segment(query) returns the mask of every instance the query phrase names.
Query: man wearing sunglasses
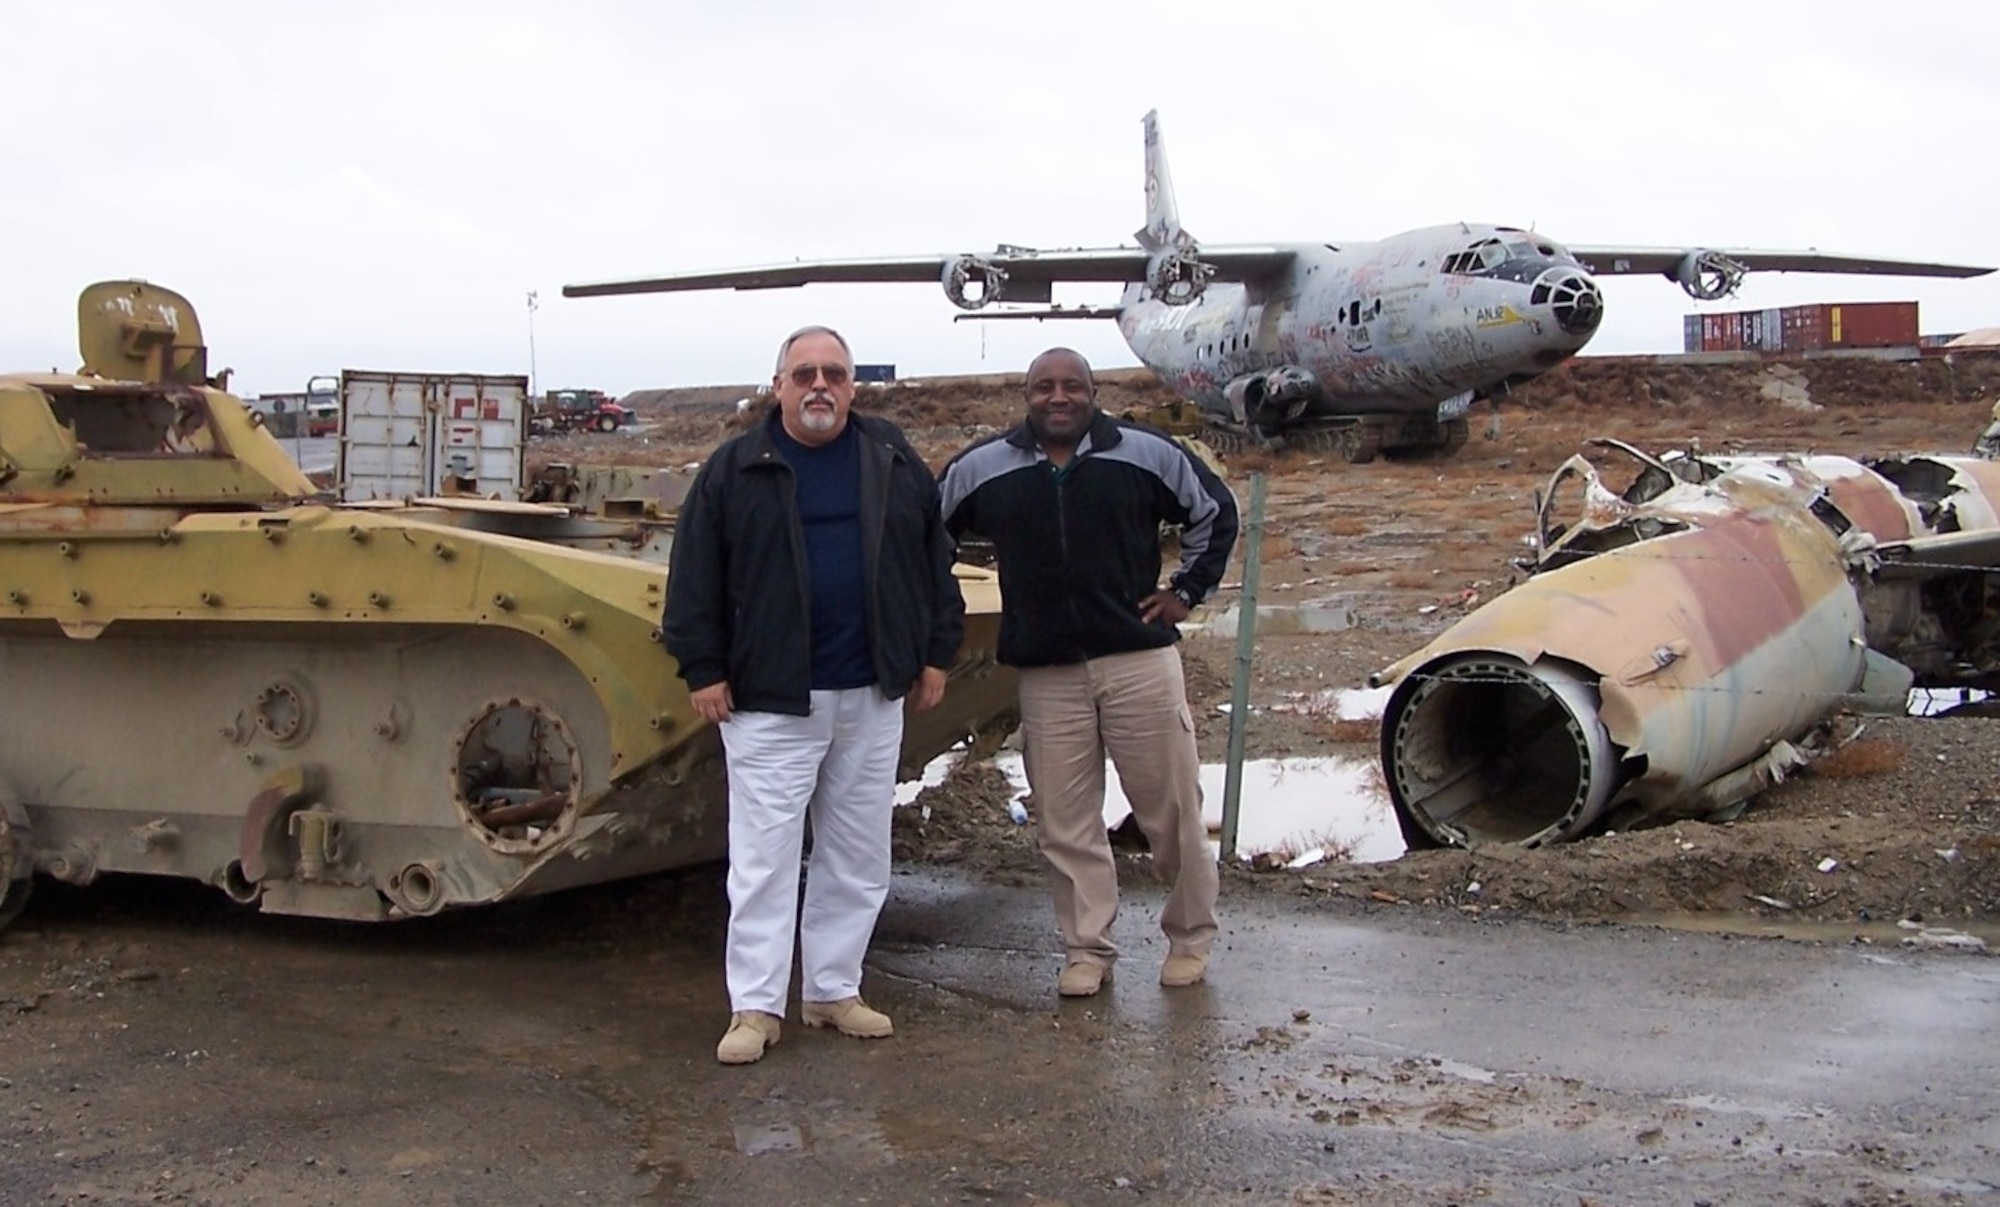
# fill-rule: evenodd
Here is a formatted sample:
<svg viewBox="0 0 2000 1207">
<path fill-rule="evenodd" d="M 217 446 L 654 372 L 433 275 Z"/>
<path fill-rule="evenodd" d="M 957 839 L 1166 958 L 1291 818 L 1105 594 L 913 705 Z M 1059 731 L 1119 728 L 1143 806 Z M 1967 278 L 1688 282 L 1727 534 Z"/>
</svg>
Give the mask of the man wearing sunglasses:
<svg viewBox="0 0 2000 1207">
<path fill-rule="evenodd" d="M 801 1021 L 865 1039 L 892 1035 L 893 1021 L 859 996 L 861 965 L 889 882 L 891 813 L 906 699 L 919 711 L 937 705 L 963 636 L 964 603 L 952 571 L 954 545 L 944 529 L 935 479 L 898 428 L 881 417 L 853 414 L 853 361 L 844 338 L 817 325 L 794 333 L 782 343 L 771 388 L 778 405 L 752 429 L 723 443 L 703 465 L 678 516 L 662 635 L 700 717 L 720 726 L 729 784 L 727 981 L 733 1017 L 716 1053 L 725 1065 L 754 1062 L 780 1037 L 796 938 L 801 972 Z M 811 817 L 813 847 L 800 910 L 799 870 L 806 818 Z"/>
<path fill-rule="evenodd" d="M 1024 422 L 961 451 L 946 467 L 940 489 L 951 534 L 981 533 L 994 543 L 1003 604 L 997 659 L 1018 669 L 1024 759 L 1067 958 L 1056 987 L 1063 997 L 1095 996 L 1118 954 L 1109 933 L 1119 905 L 1116 868 L 1103 821 L 1107 753 L 1169 893 L 1159 922 L 1169 944 L 1159 983 L 1175 988 L 1202 982 L 1217 926 L 1218 870 L 1207 848 L 1195 734 L 1176 642 L 1179 622 L 1220 583 L 1238 531 L 1237 506 L 1226 485 L 1196 457 L 1160 432 L 1098 412 L 1090 365 L 1072 349 L 1053 348 L 1028 368 Z M 1180 563 L 1166 586 L 1161 585 L 1160 525 L 1180 525 Z"/>
</svg>

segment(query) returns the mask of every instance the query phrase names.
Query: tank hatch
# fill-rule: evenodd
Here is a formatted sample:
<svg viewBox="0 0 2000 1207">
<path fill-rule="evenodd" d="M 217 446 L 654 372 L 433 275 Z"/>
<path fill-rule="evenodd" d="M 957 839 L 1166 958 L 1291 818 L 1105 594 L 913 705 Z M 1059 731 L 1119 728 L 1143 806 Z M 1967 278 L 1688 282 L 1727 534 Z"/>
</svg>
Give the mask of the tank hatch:
<svg viewBox="0 0 2000 1207">
<path fill-rule="evenodd" d="M 79 300 L 79 344 L 84 363 L 78 374 L 0 374 L 0 504 L 78 503 L 95 505 L 241 507 L 301 501 L 312 497 L 316 488 L 247 406 L 222 388 L 226 374 L 210 378 L 198 320 L 188 300 L 175 292 L 138 281 L 111 281 L 86 287 Z"/>
</svg>

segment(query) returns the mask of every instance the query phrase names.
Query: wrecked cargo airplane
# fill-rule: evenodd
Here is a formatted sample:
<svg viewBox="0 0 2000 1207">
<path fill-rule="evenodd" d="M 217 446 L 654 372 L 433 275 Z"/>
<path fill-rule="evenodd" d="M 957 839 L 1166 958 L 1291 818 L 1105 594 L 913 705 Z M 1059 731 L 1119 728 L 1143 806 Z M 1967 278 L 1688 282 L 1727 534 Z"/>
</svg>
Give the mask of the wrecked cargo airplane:
<svg viewBox="0 0 2000 1207">
<path fill-rule="evenodd" d="M 1398 820 L 1411 847 L 1550 844 L 1601 831 L 1684 818 L 1724 819 L 1806 757 L 1798 744 L 1839 709 L 1903 713 L 1912 687 L 2000 688 L 2000 595 L 1990 570 L 2000 564 L 2000 464 L 1975 457 L 1706 456 L 1689 452 L 1657 457 L 1608 439 L 1596 443 L 1637 463 L 1630 485 L 1614 491 L 1582 455 L 1562 465 L 1539 498 L 1531 577 L 1370 679 L 1374 686 L 1394 685 L 1383 716 L 1380 757 Z"/>
<path fill-rule="evenodd" d="M 184 297 L 128 280 L 91 286 L 80 300 L 82 371 L 0 377 L 0 767 L 0 925 L 21 911 L 36 872 L 79 885 L 110 871 L 193 878 L 268 912 L 370 920 L 426 914 L 719 859 L 726 848 L 726 789 L 717 734 L 696 715 L 657 633 L 668 582 L 661 566 L 600 549 L 635 550 L 629 522 L 572 516 L 564 507 L 474 499 L 330 507 L 249 409 L 209 375 L 197 318 Z M 1001 731 L 1012 721 L 1013 679 L 994 660 L 999 594 L 991 574 L 963 569 L 968 633 L 941 705 L 909 717 L 901 761 L 905 778 L 970 734 Z"/>
</svg>

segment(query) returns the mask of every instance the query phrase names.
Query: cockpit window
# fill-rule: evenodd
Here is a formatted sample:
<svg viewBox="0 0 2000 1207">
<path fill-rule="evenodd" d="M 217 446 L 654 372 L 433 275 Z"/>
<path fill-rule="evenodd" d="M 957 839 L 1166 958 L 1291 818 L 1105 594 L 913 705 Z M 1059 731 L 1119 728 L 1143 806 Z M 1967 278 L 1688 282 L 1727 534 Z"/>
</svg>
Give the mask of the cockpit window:
<svg viewBox="0 0 2000 1207">
<path fill-rule="evenodd" d="M 1484 237 L 1444 259 L 1439 270 L 1446 275 L 1484 275 L 1494 273 L 1506 264 L 1550 260 L 1571 264 L 1573 258 L 1566 249 L 1552 241 L 1521 231 L 1502 228 L 1505 237 L 1495 236 Z"/>
<path fill-rule="evenodd" d="M 1479 275 L 1491 272 L 1505 263 L 1509 257 L 1509 250 L 1498 238 L 1488 237 L 1474 243 L 1465 250 L 1446 257 L 1441 266 L 1441 273 L 1463 275 Z"/>
</svg>

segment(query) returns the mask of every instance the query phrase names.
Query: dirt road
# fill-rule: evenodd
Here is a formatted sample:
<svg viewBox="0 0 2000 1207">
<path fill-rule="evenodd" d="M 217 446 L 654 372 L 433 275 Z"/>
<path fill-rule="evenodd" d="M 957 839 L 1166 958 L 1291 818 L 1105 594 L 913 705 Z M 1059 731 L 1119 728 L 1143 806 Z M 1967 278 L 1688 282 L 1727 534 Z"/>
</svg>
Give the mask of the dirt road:
<svg viewBox="0 0 2000 1207">
<path fill-rule="evenodd" d="M 898 1019 L 896 1038 L 863 1043 L 795 1026 L 759 1065 L 726 1070 L 711 1058 L 724 1007 L 714 877 L 673 877 L 464 915 L 379 927 L 258 918 L 173 886 L 115 883 L 45 901 L 0 949 L 0 1199 L 10 1203 L 991 1203 L 1684 1204 L 1699 1202 L 1962 1203 L 2000 1195 L 2000 1097 L 1991 1084 L 2000 984 L 1985 961 L 1875 947 L 1303 907 L 1237 882 L 1226 893 L 1227 932 L 1207 987 L 1171 992 L 1158 988 L 1157 894 L 1139 887 L 1120 922 L 1125 956 L 1104 998 L 1061 1004 L 1051 990 L 1059 959 L 1041 887 L 904 869 L 868 960 L 866 992 Z"/>
</svg>

